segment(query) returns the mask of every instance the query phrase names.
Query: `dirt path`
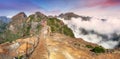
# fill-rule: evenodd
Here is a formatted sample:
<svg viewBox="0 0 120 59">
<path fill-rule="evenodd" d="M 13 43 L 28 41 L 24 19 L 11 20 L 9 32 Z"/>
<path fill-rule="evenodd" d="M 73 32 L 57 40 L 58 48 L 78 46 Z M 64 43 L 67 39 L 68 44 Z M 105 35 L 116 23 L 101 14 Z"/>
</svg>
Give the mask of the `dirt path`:
<svg viewBox="0 0 120 59">
<path fill-rule="evenodd" d="M 47 57 L 46 57 L 48 53 L 45 51 L 47 50 L 45 46 L 45 41 L 42 39 L 40 39 L 40 41 L 38 45 L 35 49 L 33 53 L 30 58 L 31 59 L 39 59 L 37 58 L 42 59 L 47 59 Z"/>
<path fill-rule="evenodd" d="M 48 27 L 49 26 L 44 26 L 41 31 L 41 33 L 39 37 L 40 39 L 38 45 L 35 49 L 31 56 L 30 55 L 30 59 L 48 59 L 48 54 L 46 46 L 46 37 L 48 33 L 47 34 L 48 29 L 47 31 Z"/>
</svg>

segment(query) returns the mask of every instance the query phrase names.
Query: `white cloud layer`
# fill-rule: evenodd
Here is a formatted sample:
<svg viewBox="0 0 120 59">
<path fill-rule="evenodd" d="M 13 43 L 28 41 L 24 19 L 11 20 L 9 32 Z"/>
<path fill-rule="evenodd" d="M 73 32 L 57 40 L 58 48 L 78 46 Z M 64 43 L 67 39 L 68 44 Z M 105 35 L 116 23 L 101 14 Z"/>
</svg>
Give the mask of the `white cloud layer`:
<svg viewBox="0 0 120 59">
<path fill-rule="evenodd" d="M 96 43 L 103 46 L 103 47 L 108 48 L 110 49 L 115 47 L 119 42 L 120 40 L 118 41 L 114 41 L 110 38 L 113 37 L 112 34 L 115 33 L 118 35 L 120 35 L 120 18 L 108 18 L 107 21 L 103 21 L 100 19 L 92 17 L 93 18 L 89 21 L 80 21 L 83 19 L 79 18 L 73 18 L 70 20 L 65 20 L 60 18 L 64 23 L 68 25 L 68 27 L 70 27 L 73 31 L 76 38 L 82 38 L 86 41 L 94 43 Z M 95 34 L 90 33 L 86 35 L 83 35 L 81 30 L 79 29 L 82 28 L 88 31 L 89 32 L 90 31 L 94 31 L 98 33 L 96 34 L 94 33 Z M 105 35 L 107 35 L 109 39 L 104 38 L 101 36 L 97 34 Z"/>
</svg>

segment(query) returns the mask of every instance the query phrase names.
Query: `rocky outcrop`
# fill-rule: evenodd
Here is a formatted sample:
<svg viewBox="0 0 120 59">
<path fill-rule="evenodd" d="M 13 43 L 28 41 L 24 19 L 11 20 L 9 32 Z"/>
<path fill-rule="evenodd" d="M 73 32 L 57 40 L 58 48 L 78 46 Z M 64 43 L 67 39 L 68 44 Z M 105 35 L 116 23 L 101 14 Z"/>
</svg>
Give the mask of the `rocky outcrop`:
<svg viewBox="0 0 120 59">
<path fill-rule="evenodd" d="M 6 59 L 5 55 L 6 56 L 12 57 L 7 59 L 12 59 L 16 57 L 23 56 L 25 57 L 23 58 L 28 58 L 28 56 L 32 53 L 34 49 L 37 45 L 39 41 L 39 37 L 35 36 L 32 37 L 20 39 L 16 39 L 18 40 L 11 42 L 13 43 L 5 43 L 0 45 L 0 59 Z"/>
<path fill-rule="evenodd" d="M 20 23 L 19 24 L 23 22 L 24 21 L 26 21 L 24 20 L 28 17 L 27 16 L 24 12 L 21 12 L 16 15 L 12 17 L 12 21 L 11 22 L 15 24 L 18 23 L 16 24 Z"/>
</svg>

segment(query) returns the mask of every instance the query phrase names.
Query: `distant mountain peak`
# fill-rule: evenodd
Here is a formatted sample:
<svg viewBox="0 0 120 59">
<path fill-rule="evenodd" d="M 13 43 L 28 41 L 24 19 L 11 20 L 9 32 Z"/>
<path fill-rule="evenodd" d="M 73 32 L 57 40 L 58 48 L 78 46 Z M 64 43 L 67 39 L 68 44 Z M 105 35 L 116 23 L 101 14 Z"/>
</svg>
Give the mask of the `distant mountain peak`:
<svg viewBox="0 0 120 59">
<path fill-rule="evenodd" d="M 0 16 L 0 21 L 4 22 L 5 23 L 9 23 L 10 22 L 10 18 L 8 18 L 5 16 Z"/>
<path fill-rule="evenodd" d="M 64 13 L 63 15 L 63 13 L 58 16 L 59 17 L 63 18 L 67 20 L 69 20 L 73 17 L 77 18 L 80 17 L 79 15 L 75 14 L 72 12 L 67 12 L 69 13 Z"/>
<path fill-rule="evenodd" d="M 76 14 L 72 12 L 69 12 L 65 13 L 63 15 L 63 13 L 58 16 L 58 17 L 62 18 L 66 20 L 71 20 L 71 18 L 81 18 L 83 22 L 84 21 L 88 21 L 92 18 L 88 16 L 81 16 Z"/>
</svg>

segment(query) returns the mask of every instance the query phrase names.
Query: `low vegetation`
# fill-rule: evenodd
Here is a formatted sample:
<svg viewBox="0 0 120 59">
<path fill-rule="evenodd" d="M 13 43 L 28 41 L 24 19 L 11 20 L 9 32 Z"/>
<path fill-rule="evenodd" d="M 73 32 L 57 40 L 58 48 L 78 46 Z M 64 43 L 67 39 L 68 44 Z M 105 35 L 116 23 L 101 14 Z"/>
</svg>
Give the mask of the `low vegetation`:
<svg viewBox="0 0 120 59">
<path fill-rule="evenodd" d="M 39 22 L 43 19 L 40 17 L 36 17 L 35 15 L 31 15 L 29 16 L 30 20 L 29 22 Z"/>
<path fill-rule="evenodd" d="M 97 53 L 104 53 L 105 51 L 105 49 L 103 47 L 99 46 L 95 47 L 90 51 Z"/>
<path fill-rule="evenodd" d="M 2 34 L 1 35 L 2 40 L 3 39 L 0 43 L 8 42 L 12 42 L 12 41 L 17 39 L 21 37 L 20 36 L 19 34 L 14 34 L 12 33 L 8 30 L 6 31 Z"/>
<path fill-rule="evenodd" d="M 59 33 L 67 35 L 67 36 L 74 37 L 74 35 L 71 29 L 66 26 L 68 25 L 64 25 L 64 23 L 60 20 L 56 18 L 49 18 L 47 21 L 47 26 L 48 24 L 51 28 L 51 30 L 54 34 L 55 32 Z"/>
<path fill-rule="evenodd" d="M 94 48 L 94 47 L 90 45 L 86 45 L 87 48 Z"/>
</svg>

